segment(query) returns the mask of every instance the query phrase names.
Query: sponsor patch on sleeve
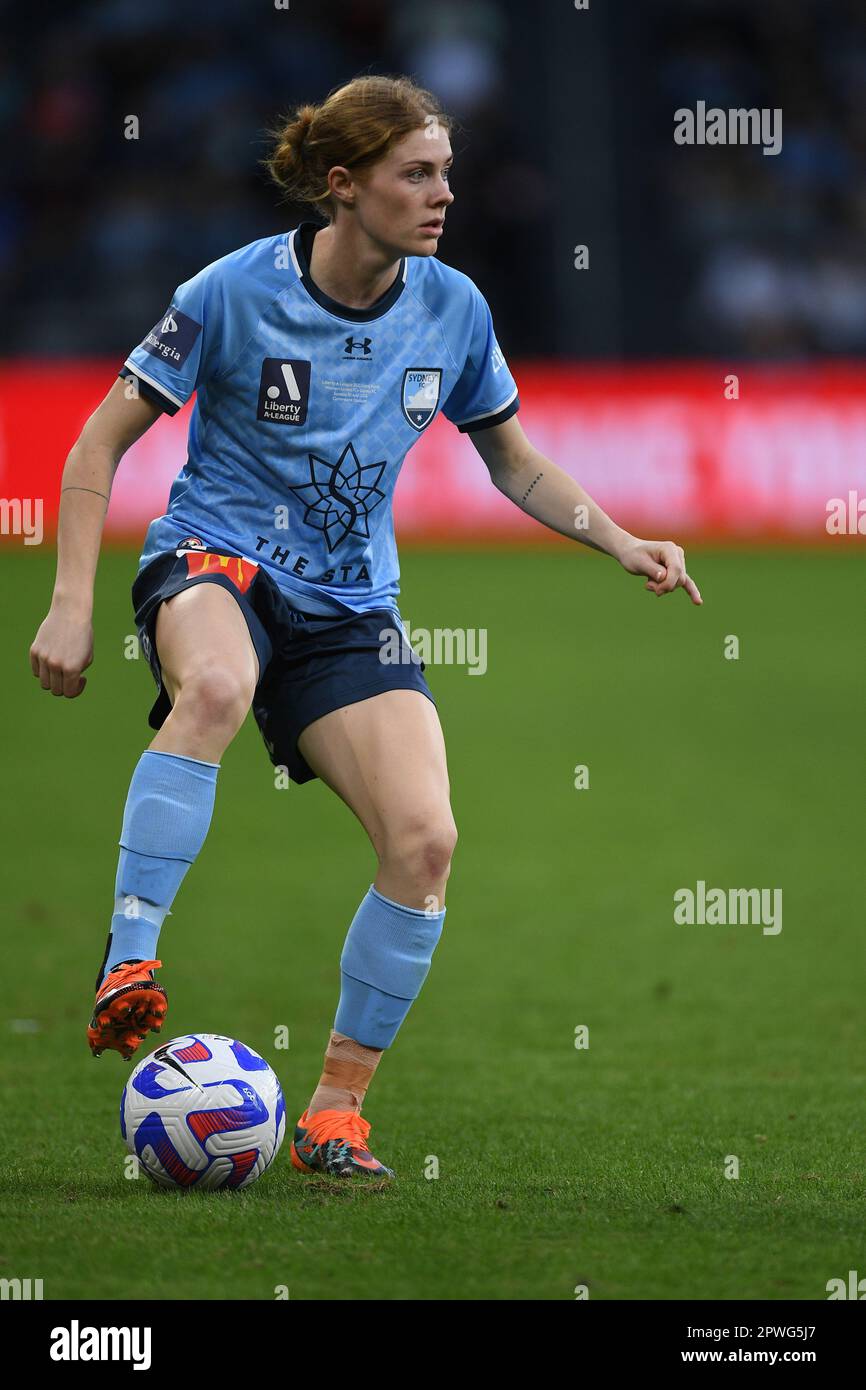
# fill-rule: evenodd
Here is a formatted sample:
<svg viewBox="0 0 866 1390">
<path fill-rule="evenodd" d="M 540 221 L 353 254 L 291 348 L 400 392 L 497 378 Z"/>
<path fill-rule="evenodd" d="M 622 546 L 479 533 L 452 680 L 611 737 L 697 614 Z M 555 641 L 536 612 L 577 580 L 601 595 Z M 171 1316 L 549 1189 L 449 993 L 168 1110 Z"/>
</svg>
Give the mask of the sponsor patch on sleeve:
<svg viewBox="0 0 866 1390">
<path fill-rule="evenodd" d="M 172 367 L 182 367 L 202 330 L 202 325 L 172 305 L 145 338 L 142 344 L 144 349 Z"/>
</svg>

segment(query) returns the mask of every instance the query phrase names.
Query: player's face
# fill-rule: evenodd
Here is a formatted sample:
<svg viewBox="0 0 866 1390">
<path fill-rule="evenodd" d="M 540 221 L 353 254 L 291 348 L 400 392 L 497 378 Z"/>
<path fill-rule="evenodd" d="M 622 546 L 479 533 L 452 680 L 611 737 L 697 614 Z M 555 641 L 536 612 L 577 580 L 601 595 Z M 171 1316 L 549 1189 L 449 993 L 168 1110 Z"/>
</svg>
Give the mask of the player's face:
<svg viewBox="0 0 866 1390">
<path fill-rule="evenodd" d="M 452 154 L 447 131 L 432 125 L 411 132 L 395 145 L 386 157 L 370 169 L 359 182 L 356 206 L 361 224 L 372 238 L 392 248 L 396 255 L 434 255 L 437 250 L 447 208 L 455 198 L 448 183 Z"/>
</svg>

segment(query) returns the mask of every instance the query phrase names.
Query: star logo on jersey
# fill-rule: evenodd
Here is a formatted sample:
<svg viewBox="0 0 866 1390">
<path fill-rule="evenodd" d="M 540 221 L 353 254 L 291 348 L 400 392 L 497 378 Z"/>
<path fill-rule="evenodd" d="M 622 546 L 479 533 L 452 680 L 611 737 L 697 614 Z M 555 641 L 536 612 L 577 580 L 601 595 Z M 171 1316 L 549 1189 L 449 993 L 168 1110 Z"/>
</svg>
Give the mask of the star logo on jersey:
<svg viewBox="0 0 866 1390">
<path fill-rule="evenodd" d="M 291 486 L 291 490 L 305 506 L 304 522 L 324 533 L 329 553 L 334 551 L 349 535 L 369 539 L 368 516 L 387 496 L 378 486 L 386 465 L 386 461 L 362 465 L 349 441 L 335 465 L 314 454 L 309 454 L 310 483 Z"/>
<path fill-rule="evenodd" d="M 292 425 L 303 425 L 306 421 L 310 390 L 311 362 L 305 360 L 265 358 L 262 364 L 258 401 L 257 419 L 269 422 Z"/>
<path fill-rule="evenodd" d="M 403 375 L 401 398 L 403 413 L 408 422 L 419 432 L 423 430 L 435 414 L 438 405 L 441 388 L 442 369 L 406 368 Z"/>
</svg>

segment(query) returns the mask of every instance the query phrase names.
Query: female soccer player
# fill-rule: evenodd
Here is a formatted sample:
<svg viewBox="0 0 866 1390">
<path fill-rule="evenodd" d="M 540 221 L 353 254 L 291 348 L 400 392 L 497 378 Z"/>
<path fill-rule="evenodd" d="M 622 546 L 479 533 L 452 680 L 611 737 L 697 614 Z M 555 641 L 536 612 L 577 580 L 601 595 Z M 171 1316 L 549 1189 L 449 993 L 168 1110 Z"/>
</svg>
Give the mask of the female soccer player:
<svg viewBox="0 0 866 1390">
<path fill-rule="evenodd" d="M 518 390 L 495 338 L 488 304 L 470 278 L 435 258 L 452 193 L 450 122 L 433 95 L 404 78 L 361 77 L 332 92 L 320 106 L 301 106 L 279 133 L 268 166 L 284 193 L 325 216 L 226 255 L 180 286 L 74 444 L 63 472 L 56 583 L 49 612 L 31 647 L 32 670 L 44 689 L 71 699 L 81 694 L 92 655 L 92 595 L 102 528 L 114 473 L 125 450 L 163 413 L 174 414 L 196 392 L 186 462 L 172 487 L 166 513 L 150 524 L 132 594 L 138 631 L 159 691 L 148 721 L 157 733 L 135 767 L 123 818 L 113 915 L 87 1039 L 95 1056 L 114 1048 L 127 1059 L 166 1016 L 166 991 L 154 978 L 159 929 L 209 830 L 220 760 L 251 707 L 273 762 L 299 783 L 319 776 L 345 801 L 365 827 L 378 859 L 377 874 L 350 924 L 341 956 L 341 991 L 319 1082 L 295 1130 L 291 1161 L 304 1172 L 392 1174 L 368 1149 L 369 1124 L 359 1113 L 372 1076 L 423 984 L 445 919 L 444 896 L 455 839 L 444 744 L 433 698 L 400 624 L 391 501 L 404 455 L 440 411 L 473 441 L 497 488 L 540 523 L 609 554 L 659 596 L 681 586 L 700 604 L 679 545 L 637 539 L 614 524 L 571 477 L 532 447 L 517 421 Z"/>
</svg>

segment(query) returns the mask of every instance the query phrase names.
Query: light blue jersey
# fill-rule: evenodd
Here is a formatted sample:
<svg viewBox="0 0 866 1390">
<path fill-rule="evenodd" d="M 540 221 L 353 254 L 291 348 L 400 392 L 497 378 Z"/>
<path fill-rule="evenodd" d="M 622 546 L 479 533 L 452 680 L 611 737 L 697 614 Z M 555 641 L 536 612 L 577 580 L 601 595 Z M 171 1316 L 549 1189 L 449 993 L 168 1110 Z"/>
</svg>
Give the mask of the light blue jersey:
<svg viewBox="0 0 866 1390">
<path fill-rule="evenodd" d="M 400 574 L 391 513 L 394 487 L 407 451 L 440 411 L 465 433 L 503 422 L 519 409 L 518 389 L 495 338 L 489 306 L 472 280 L 433 257 L 403 257 L 391 288 L 369 309 L 350 309 L 329 298 L 309 277 L 309 258 L 318 223 L 306 222 L 294 231 L 256 241 L 214 262 L 178 288 L 167 311 L 126 362 L 120 376 L 137 378 L 140 391 L 172 415 L 197 391 L 190 424 L 187 461 L 172 486 L 167 511 L 148 528 L 141 564 L 190 540 L 237 553 L 261 565 L 293 605 L 311 612 L 339 613 L 396 607 Z"/>
</svg>

